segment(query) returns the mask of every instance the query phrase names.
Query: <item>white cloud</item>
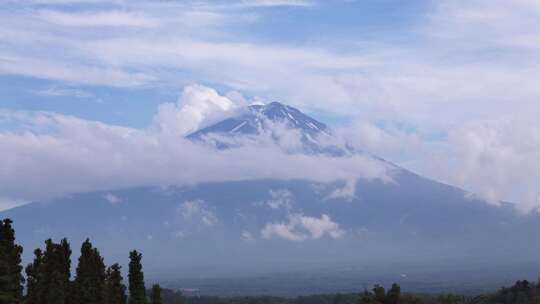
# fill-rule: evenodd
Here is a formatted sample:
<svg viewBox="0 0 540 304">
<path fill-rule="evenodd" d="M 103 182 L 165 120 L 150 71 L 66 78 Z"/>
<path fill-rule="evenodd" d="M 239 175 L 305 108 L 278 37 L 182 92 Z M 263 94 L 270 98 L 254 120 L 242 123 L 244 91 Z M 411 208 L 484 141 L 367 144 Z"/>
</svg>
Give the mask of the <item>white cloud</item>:
<svg viewBox="0 0 540 304">
<path fill-rule="evenodd" d="M 280 189 L 276 190 L 271 190 L 269 191 L 270 199 L 263 203 L 272 209 L 279 209 L 284 208 L 282 209 L 290 210 L 291 209 L 294 202 L 294 197 L 292 193 L 288 190 L 286 189 Z"/>
<path fill-rule="evenodd" d="M 212 11 L 192 10 L 194 11 L 184 11 L 179 18 L 184 26 L 192 29 L 199 28 L 212 28 L 220 26 L 235 24 L 248 24 L 256 21 L 258 17 L 253 14 L 239 14 L 232 16 L 220 12 Z"/>
<path fill-rule="evenodd" d="M 81 12 L 45 11 L 35 14 L 30 10 L 15 10 L 17 14 L 0 12 L 5 27 L 0 31 L 0 40 L 6 44 L 0 51 L 0 57 L 16 57 L 16 61 L 0 62 L 0 72 L 69 81 L 77 83 L 119 86 L 129 86 L 169 84 L 178 84 L 178 73 L 189 72 L 199 74 L 201 80 L 220 83 L 242 89 L 274 86 L 275 76 L 283 83 L 283 75 L 305 74 L 307 70 L 332 68 L 349 69 L 365 65 L 361 56 L 345 56 L 320 49 L 264 45 L 259 43 L 223 41 L 225 25 L 233 25 L 237 22 L 255 22 L 257 17 L 242 10 L 245 5 L 220 7 L 214 5 L 165 3 L 161 2 L 139 2 L 126 5 L 129 9 L 120 11 L 112 4 L 112 10 L 103 12 L 82 8 Z M 307 1 L 249 2 L 255 6 L 306 4 Z M 99 28 L 94 30 L 93 26 L 127 26 L 103 34 Z M 34 52 L 37 40 L 44 52 Z M 154 20 L 161 20 L 160 28 L 152 27 Z M 53 51 L 61 47 L 64 51 L 60 53 Z M 129 26 L 141 26 L 133 31 Z M 101 82 L 97 74 L 103 74 Z"/>
<path fill-rule="evenodd" d="M 166 13 L 165 30 L 148 28 L 135 32 L 110 32 L 105 37 L 92 35 L 85 29 L 68 28 L 55 35 L 56 30 L 32 19 L 33 15 L 3 15 L 6 25 L 0 37 L 6 46 L 0 52 L 0 57 L 13 60 L 0 60 L 0 68 L 3 72 L 70 81 L 78 83 L 120 86 L 149 86 L 184 83 L 177 74 L 190 73 L 190 78 L 219 84 L 251 94 L 280 99 L 308 109 L 315 109 L 353 116 L 371 122 L 382 119 L 406 121 L 431 127 L 486 115 L 486 107 L 493 116 L 504 113 L 532 116 L 530 112 L 519 109 L 538 108 L 533 104 L 540 93 L 533 79 L 537 78 L 539 61 L 536 52 L 529 51 L 523 56 L 509 56 L 500 41 L 509 41 L 518 36 L 520 43 L 533 45 L 537 35 L 534 26 L 512 26 L 516 21 L 537 19 L 524 17 L 523 12 L 535 17 L 538 11 L 534 4 L 509 1 L 496 1 L 489 5 L 481 1 L 440 1 L 425 24 L 420 23 L 418 31 L 426 36 L 411 44 L 387 46 L 375 43 L 358 51 L 340 52 L 328 45 L 296 46 L 227 39 L 227 27 L 222 27 L 210 33 L 193 33 L 193 29 L 169 21 L 174 13 L 188 11 L 197 16 L 205 15 L 234 16 L 239 14 L 238 9 L 230 9 L 158 3 L 131 4 L 129 14 L 147 10 L 146 14 L 160 16 Z M 496 35 L 485 35 L 490 30 L 470 18 L 484 12 L 498 16 L 493 10 L 504 12 L 504 17 L 498 17 Z M 19 50 L 31 50 L 38 40 L 42 49 L 62 47 L 70 58 L 53 52 L 39 53 Z M 503 48 L 495 61 L 481 55 L 494 45 Z M 443 120 L 433 118 L 438 108 L 446 108 Z M 526 35 L 517 35 L 517 28 L 527 28 Z M 519 47 L 520 52 L 530 50 L 526 47 Z M 465 40 L 456 44 L 455 37 Z M 528 58 L 526 64 L 518 58 Z M 475 47 L 459 48 L 463 45 Z"/>
<path fill-rule="evenodd" d="M 343 199 L 347 201 L 352 201 L 355 197 L 356 190 L 356 186 L 354 181 L 349 180 L 349 181 L 344 182 L 346 183 L 341 187 L 336 189 L 328 195 L 325 199 Z"/>
<path fill-rule="evenodd" d="M 159 24 L 157 21 L 150 18 L 139 13 L 131 13 L 123 11 L 111 11 L 93 12 L 79 13 L 44 10 L 39 12 L 39 18 L 40 18 L 48 22 L 64 26 L 83 27 L 155 27 Z"/>
<path fill-rule="evenodd" d="M 185 232 L 184 232 L 180 230 L 173 232 L 173 238 L 180 239 L 185 237 L 186 236 Z"/>
<path fill-rule="evenodd" d="M 352 138 L 356 148 L 371 151 L 377 155 L 397 162 L 421 174 L 467 190 L 472 197 L 483 199 L 490 203 L 497 205 L 502 201 L 515 203 L 520 210 L 529 211 L 540 207 L 539 193 L 536 186 L 540 179 L 540 125 L 533 121 L 509 117 L 502 117 L 498 119 L 481 120 L 471 120 L 463 124 L 448 126 L 442 134 L 435 135 L 421 131 L 410 132 L 403 128 L 388 127 L 383 128 L 363 123 L 343 132 Z"/>
<path fill-rule="evenodd" d="M 31 4 L 44 5 L 55 5 L 62 4 L 60 5 L 69 4 L 88 4 L 113 3 L 118 2 L 118 0 L 28 0 L 24 2 Z M 6 0 L 6 2 L 17 3 L 21 2 L 20 1 L 16 0 Z"/>
<path fill-rule="evenodd" d="M 410 43 L 388 45 L 374 41 L 359 49 L 353 45 L 340 49 L 331 41 L 321 45 L 292 46 L 285 41 L 280 44 L 261 43 L 244 36 L 240 39 L 229 39 L 235 28 L 217 27 L 206 33 L 196 32 L 199 23 L 223 24 L 221 20 L 243 16 L 245 6 L 311 5 L 310 1 L 279 0 L 242 1 L 240 6 L 204 3 L 152 2 L 140 1 L 119 5 L 129 9 L 119 10 L 115 2 L 111 6 L 111 14 L 125 14 L 138 21 L 142 10 L 148 18 L 164 20 L 164 29 L 144 28 L 140 31 L 112 31 L 103 36 L 84 29 L 68 27 L 60 31 L 25 10 L 8 11 L 1 16 L 5 24 L 0 37 L 6 46 L 0 51 L 0 58 L 17 55 L 18 60 L 13 63 L 0 61 L 0 69 L 4 72 L 85 83 L 124 86 L 179 84 L 179 74 L 190 73 L 189 82 L 193 79 L 220 84 L 247 92 L 288 101 L 304 107 L 357 116 L 372 121 L 378 119 L 399 119 L 432 124 L 441 122 L 433 117 L 437 108 L 452 108 L 445 113 L 445 121 L 463 120 L 463 115 L 485 115 L 486 105 L 497 104 L 489 109 L 494 112 L 528 108 L 540 93 L 534 81 L 538 75 L 538 54 L 531 49 L 540 35 L 535 24 L 540 11 L 534 1 L 439 1 L 413 32 L 422 36 Z M 53 16 L 98 21 L 102 19 L 87 17 L 100 13 L 83 7 L 81 12 L 53 12 Z M 194 16 L 194 27 L 179 24 L 174 20 L 185 20 L 185 11 Z M 34 49 L 37 40 L 41 50 L 65 49 L 63 53 L 20 51 Z M 489 56 L 494 46 L 498 47 L 496 60 Z M 125 15 L 110 20 L 125 20 Z M 522 107 L 514 107 L 512 103 L 519 103 Z"/>
<path fill-rule="evenodd" d="M 92 93 L 82 90 L 79 89 L 67 88 L 51 87 L 46 89 L 38 91 L 37 94 L 45 96 L 55 96 L 53 97 L 62 96 L 66 97 L 87 98 L 91 97 L 94 95 Z"/>
<path fill-rule="evenodd" d="M 292 241 L 304 241 L 309 239 L 316 240 L 326 236 L 335 239 L 342 237 L 346 232 L 340 228 L 338 223 L 333 222 L 329 216 L 323 213 L 320 218 L 305 216 L 301 214 L 294 214 L 288 216 L 288 222 L 276 223 L 268 223 L 261 231 L 262 237 L 267 239 L 269 238 L 276 237 L 286 239 Z"/>
<path fill-rule="evenodd" d="M 312 239 L 319 239 L 327 234 L 332 238 L 339 238 L 344 235 L 345 232 L 341 229 L 337 223 L 333 222 L 329 216 L 324 213 L 319 220 L 319 218 L 302 216 L 301 221 L 302 226 L 309 232 Z"/>
<path fill-rule="evenodd" d="M 104 195 L 104 199 L 109 202 L 109 203 L 115 205 L 113 204 L 117 204 L 123 201 L 122 200 L 120 197 L 119 197 L 111 193 L 106 193 L 108 194 Z"/>
<path fill-rule="evenodd" d="M 243 241 L 250 242 L 254 241 L 254 237 L 253 236 L 250 232 L 246 231 L 242 231 L 241 236 L 241 238 Z"/>
<path fill-rule="evenodd" d="M 150 83 L 156 79 L 154 77 L 140 72 L 132 72 L 108 66 L 85 65 L 79 62 L 74 62 L 68 63 L 61 60 L 56 60 L 52 58 L 48 60 L 39 58 L 32 58 L 20 55 L 3 57 L 0 54 L 0 74 L 11 74 L 29 76 L 39 78 L 65 81 L 82 84 L 99 85 L 103 85 L 117 87 L 138 87 Z"/>
<path fill-rule="evenodd" d="M 304 241 L 307 237 L 306 235 L 299 233 L 294 232 L 293 229 L 296 227 L 288 223 L 269 223 L 261 230 L 261 234 L 263 238 L 267 238 L 277 237 L 292 241 Z"/>
<path fill-rule="evenodd" d="M 245 6 L 250 7 L 267 7 L 284 6 L 288 6 L 307 7 L 312 6 L 315 4 L 311 1 L 303 0 L 242 0 L 242 2 Z"/>
<path fill-rule="evenodd" d="M 186 201 L 179 206 L 177 210 L 185 219 L 195 219 L 199 221 L 203 224 L 207 226 L 213 226 L 218 223 L 218 218 L 212 210 L 211 211 L 204 201 L 200 200 L 194 200 L 192 201 Z"/>
<path fill-rule="evenodd" d="M 479 121 L 471 122 L 450 130 L 446 148 L 434 157 L 425 170 L 431 175 L 440 177 L 444 180 L 473 192 L 490 202 L 497 204 L 502 200 L 516 202 L 518 207 L 523 210 L 530 210 L 540 207 L 538 199 L 540 192 L 537 186 L 540 181 L 540 132 L 540 126 L 523 121 L 509 120 L 495 120 L 493 121 Z"/>
<path fill-rule="evenodd" d="M 191 85 L 185 87 L 183 92 L 177 103 L 166 103 L 159 106 L 158 112 L 154 120 L 157 127 L 164 132 L 184 135 L 199 129 L 207 125 L 220 120 L 228 115 L 232 115 L 237 108 L 242 105 L 224 96 L 218 94 L 214 89 L 199 85 Z"/>
<path fill-rule="evenodd" d="M 529 0 L 506 1 L 502 0 L 487 1 L 481 0 L 461 1 L 442 1 L 437 5 L 435 10 L 430 17 L 431 23 L 434 26 L 429 33 L 436 37 L 444 39 L 451 39 L 455 41 L 475 40 L 475 48 L 489 46 L 507 47 L 522 49 L 537 50 L 538 46 L 533 43 L 540 35 L 536 25 L 540 14 L 540 7 L 537 1 Z"/>
<path fill-rule="evenodd" d="M 2 211 L 20 206 L 25 204 L 29 202 L 27 202 L 20 200 L 16 200 L 8 199 L 0 197 L 0 211 Z"/>
</svg>

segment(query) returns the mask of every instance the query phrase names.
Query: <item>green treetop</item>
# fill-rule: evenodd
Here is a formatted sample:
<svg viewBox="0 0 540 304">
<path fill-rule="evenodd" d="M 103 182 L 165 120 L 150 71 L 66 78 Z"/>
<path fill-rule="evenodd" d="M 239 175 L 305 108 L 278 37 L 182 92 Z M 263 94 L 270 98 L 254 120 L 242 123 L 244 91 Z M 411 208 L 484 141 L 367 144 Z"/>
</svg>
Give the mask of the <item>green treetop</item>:
<svg viewBox="0 0 540 304">
<path fill-rule="evenodd" d="M 22 275 L 21 256 L 23 248 L 15 243 L 15 233 L 10 219 L 5 219 L 0 222 L 0 303 L 21 303 L 22 297 L 24 279 Z"/>
</svg>

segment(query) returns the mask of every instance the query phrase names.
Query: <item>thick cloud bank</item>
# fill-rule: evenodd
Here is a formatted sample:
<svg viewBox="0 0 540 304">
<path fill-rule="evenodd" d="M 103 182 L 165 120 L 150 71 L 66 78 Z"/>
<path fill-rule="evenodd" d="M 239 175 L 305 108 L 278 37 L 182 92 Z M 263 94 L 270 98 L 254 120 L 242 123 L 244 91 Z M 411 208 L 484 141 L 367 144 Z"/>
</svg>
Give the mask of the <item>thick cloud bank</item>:
<svg viewBox="0 0 540 304">
<path fill-rule="evenodd" d="M 196 183 L 270 178 L 281 179 L 305 179 L 321 182 L 330 182 L 338 180 L 351 181 L 361 178 L 389 180 L 388 168 L 384 163 L 361 155 L 337 158 L 320 155 L 287 154 L 283 146 L 268 140 L 223 151 L 197 144 L 183 138 L 182 134 L 222 115 L 226 115 L 235 103 L 225 96 L 220 96 L 212 89 L 200 86 L 193 86 L 185 89 L 178 105 L 162 105 L 153 125 L 146 129 L 134 129 L 85 120 L 53 113 L 35 113 L 4 111 L 0 113 L 0 121 L 18 131 L 4 131 L 0 133 L 0 157 L 3 161 L 0 165 L 0 197 L 7 202 L 41 200 L 77 192 L 101 190 L 148 185 L 191 185 Z M 172 126 L 177 129 L 173 132 L 164 126 Z M 14 203 L 3 203 L 9 207 Z"/>
</svg>

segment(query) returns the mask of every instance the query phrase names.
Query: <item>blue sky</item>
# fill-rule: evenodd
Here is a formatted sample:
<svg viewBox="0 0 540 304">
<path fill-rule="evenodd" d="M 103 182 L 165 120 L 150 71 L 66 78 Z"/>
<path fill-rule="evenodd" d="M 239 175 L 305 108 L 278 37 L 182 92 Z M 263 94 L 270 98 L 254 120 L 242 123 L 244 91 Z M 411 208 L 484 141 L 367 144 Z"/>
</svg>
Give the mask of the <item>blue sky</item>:
<svg viewBox="0 0 540 304">
<path fill-rule="evenodd" d="M 37 136 L 43 113 L 50 115 L 47 123 L 65 124 L 67 116 L 81 120 L 75 124 L 115 130 L 120 127 L 146 132 L 162 125 L 160 109 L 170 108 L 181 113 L 186 100 L 193 103 L 229 98 L 235 102 L 279 101 L 295 106 L 332 125 L 362 148 L 427 176 L 463 187 L 494 202 L 503 199 L 521 202 L 530 208 L 540 204 L 540 195 L 536 186 L 540 178 L 540 112 L 538 79 L 540 75 L 540 5 L 534 0 L 408 1 L 386 0 L 281 0 L 209 1 L 39 0 L 15 1 L 7 0 L 0 12 L 0 133 L 5 152 L 18 153 L 33 142 L 28 134 Z M 44 143 L 48 138 L 37 137 L 42 146 L 37 150 L 39 157 L 53 153 Z M 54 139 L 69 145 L 75 145 L 65 134 L 56 134 Z M 0 190 L 0 201 L 27 199 L 4 193 Z M 186 88 L 198 88 L 199 94 L 186 96 Z"/>
</svg>

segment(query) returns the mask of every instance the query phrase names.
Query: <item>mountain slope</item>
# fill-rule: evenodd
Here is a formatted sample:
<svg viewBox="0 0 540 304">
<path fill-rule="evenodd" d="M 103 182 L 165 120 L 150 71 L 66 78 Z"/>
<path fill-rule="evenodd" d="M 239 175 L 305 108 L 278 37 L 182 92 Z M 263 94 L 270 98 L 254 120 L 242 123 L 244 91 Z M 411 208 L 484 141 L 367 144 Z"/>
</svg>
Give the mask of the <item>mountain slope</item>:
<svg viewBox="0 0 540 304">
<path fill-rule="evenodd" d="M 532 261 L 540 252 L 539 246 L 531 242 L 540 226 L 539 216 L 521 216 L 508 206 L 499 208 L 474 200 L 466 200 L 460 190 L 416 176 L 406 174 L 396 177 L 397 184 L 386 184 L 379 181 L 359 181 L 355 198 L 349 201 L 327 198 L 339 185 L 324 185 L 303 181 L 288 181 L 266 180 L 203 184 L 195 187 L 151 188 L 126 189 L 109 192 L 79 194 L 45 203 L 35 203 L 3 212 L 0 216 L 13 218 L 16 224 L 18 240 L 26 247 L 25 255 L 27 262 L 32 249 L 49 237 L 57 239 L 68 236 L 76 248 L 86 237 L 91 237 L 107 258 L 107 262 L 126 261 L 128 249 L 139 248 L 145 255 L 145 268 L 151 278 L 158 279 L 261 275 L 276 272 L 310 270 L 343 265 L 370 266 L 374 275 L 393 264 L 406 265 L 441 265 L 445 267 L 473 267 L 480 261 L 488 268 L 504 265 L 515 260 Z M 312 221 L 323 219 L 325 214 L 344 232 L 338 236 L 310 234 L 305 228 L 297 227 L 291 231 L 308 234 L 305 239 L 288 238 L 277 234 L 266 237 L 264 231 L 269 224 L 290 225 L 290 216 L 298 215 Z"/>
</svg>

